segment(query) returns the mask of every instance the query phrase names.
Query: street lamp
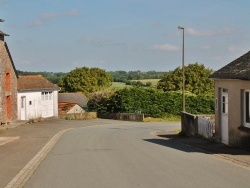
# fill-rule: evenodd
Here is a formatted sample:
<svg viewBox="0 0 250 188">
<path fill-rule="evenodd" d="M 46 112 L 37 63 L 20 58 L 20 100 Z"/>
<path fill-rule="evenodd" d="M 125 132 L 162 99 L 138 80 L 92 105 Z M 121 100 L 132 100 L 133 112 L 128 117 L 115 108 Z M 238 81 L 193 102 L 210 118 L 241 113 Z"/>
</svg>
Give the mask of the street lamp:
<svg viewBox="0 0 250 188">
<path fill-rule="evenodd" d="M 178 26 L 178 29 L 183 30 L 183 37 L 182 52 L 182 79 L 183 83 L 182 90 L 183 106 L 183 112 L 185 112 L 185 77 L 184 62 L 184 30 L 185 28 L 181 26 Z"/>
</svg>

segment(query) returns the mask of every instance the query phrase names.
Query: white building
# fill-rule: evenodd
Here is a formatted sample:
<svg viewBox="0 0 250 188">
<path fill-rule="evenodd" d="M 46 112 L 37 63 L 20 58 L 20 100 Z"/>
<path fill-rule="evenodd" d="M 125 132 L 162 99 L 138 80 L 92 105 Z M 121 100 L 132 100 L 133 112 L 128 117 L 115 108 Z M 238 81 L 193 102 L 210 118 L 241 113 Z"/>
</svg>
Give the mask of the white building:
<svg viewBox="0 0 250 188">
<path fill-rule="evenodd" d="M 18 103 L 17 108 L 18 106 L 18 119 L 21 120 L 28 120 L 38 118 L 58 117 L 58 93 L 59 87 L 55 85 L 40 75 L 29 75 L 27 76 L 19 76 L 18 81 L 18 90 L 17 99 Z"/>
</svg>

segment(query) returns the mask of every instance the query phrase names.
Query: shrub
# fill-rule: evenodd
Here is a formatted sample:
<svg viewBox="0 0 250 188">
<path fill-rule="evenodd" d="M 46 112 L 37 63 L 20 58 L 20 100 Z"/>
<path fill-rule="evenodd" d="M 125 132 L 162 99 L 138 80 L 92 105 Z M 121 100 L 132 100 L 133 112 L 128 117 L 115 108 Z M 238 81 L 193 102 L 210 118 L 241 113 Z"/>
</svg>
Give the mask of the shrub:
<svg viewBox="0 0 250 188">
<path fill-rule="evenodd" d="M 133 113 L 137 111 L 140 111 L 145 114 L 145 117 L 156 117 L 154 118 L 164 117 L 168 115 L 180 115 L 180 111 L 182 110 L 182 94 L 179 92 L 165 92 L 157 90 L 151 88 L 133 87 L 131 88 L 125 88 L 114 92 L 109 94 L 105 94 L 99 95 L 94 94 L 91 98 L 88 104 L 94 109 L 98 112 L 107 113 Z M 214 113 L 214 101 L 213 96 L 201 95 L 186 94 L 186 111 L 195 114 L 209 114 Z"/>
</svg>

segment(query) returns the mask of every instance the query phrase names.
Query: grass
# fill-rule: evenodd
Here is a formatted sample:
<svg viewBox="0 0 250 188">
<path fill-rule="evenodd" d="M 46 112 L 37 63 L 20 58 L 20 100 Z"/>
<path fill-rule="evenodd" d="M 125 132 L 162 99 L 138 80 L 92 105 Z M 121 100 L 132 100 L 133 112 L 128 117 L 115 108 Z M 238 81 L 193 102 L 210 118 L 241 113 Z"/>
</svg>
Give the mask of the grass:
<svg viewBox="0 0 250 188">
<path fill-rule="evenodd" d="M 168 115 L 167 117 L 161 118 L 156 118 L 148 117 L 144 118 L 144 122 L 169 122 L 173 121 L 171 122 L 176 121 L 174 122 L 178 121 L 181 121 L 181 117 L 180 116 Z"/>
<path fill-rule="evenodd" d="M 146 82 L 150 82 L 152 83 L 152 87 L 156 87 L 158 82 L 160 79 L 147 79 L 143 80 L 132 80 L 130 81 L 135 81 L 135 82 L 139 81 L 143 83 L 144 84 L 148 83 Z M 125 87 L 133 87 L 130 85 L 126 85 L 125 83 L 121 82 L 113 82 L 111 87 L 114 88 L 119 88 L 121 89 Z"/>
<path fill-rule="evenodd" d="M 113 82 L 111 87 L 116 88 L 122 88 L 127 87 L 131 87 L 131 86 L 124 84 L 126 83 L 120 82 Z"/>
<path fill-rule="evenodd" d="M 146 82 L 151 82 L 152 84 L 152 86 L 157 86 L 157 84 L 160 79 L 145 79 L 141 80 L 130 80 L 133 81 L 139 81 L 143 83 L 144 84 L 148 83 Z"/>
</svg>

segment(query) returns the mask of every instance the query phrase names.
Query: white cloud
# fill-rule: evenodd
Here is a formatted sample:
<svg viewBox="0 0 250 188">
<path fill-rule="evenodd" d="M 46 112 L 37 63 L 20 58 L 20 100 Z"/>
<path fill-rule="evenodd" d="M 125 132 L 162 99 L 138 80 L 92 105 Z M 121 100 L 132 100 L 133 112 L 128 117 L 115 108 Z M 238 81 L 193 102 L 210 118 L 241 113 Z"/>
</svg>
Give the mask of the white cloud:
<svg viewBox="0 0 250 188">
<path fill-rule="evenodd" d="M 154 45 L 154 46 L 150 48 L 154 50 L 167 51 L 177 51 L 180 49 L 178 48 L 180 47 L 169 44 L 156 44 L 158 45 Z"/>
<path fill-rule="evenodd" d="M 80 12 L 76 9 L 72 9 L 64 12 L 59 13 L 55 12 L 49 12 L 41 14 L 38 19 L 34 21 L 29 24 L 28 25 L 28 26 L 33 27 L 38 27 L 46 25 L 46 23 L 50 20 L 57 18 L 68 17 L 66 16 L 70 17 L 75 16 Z"/>
<path fill-rule="evenodd" d="M 76 9 L 72 9 L 64 12 L 59 13 L 61 12 L 58 13 L 56 12 L 50 12 L 44 13 L 39 17 L 42 19 L 51 19 L 59 17 L 71 16 L 75 16 L 80 12 Z"/>
<path fill-rule="evenodd" d="M 229 52 L 239 54 L 239 55 L 247 52 L 248 50 L 249 52 L 249 48 L 248 47 L 244 47 L 240 46 L 241 47 L 234 45 L 229 45 L 227 48 L 227 49 Z"/>
<path fill-rule="evenodd" d="M 50 12 L 48 13 L 44 13 L 39 17 L 42 19 L 52 19 L 57 17 L 60 15 L 58 13 Z"/>
<path fill-rule="evenodd" d="M 227 49 L 228 49 L 229 52 L 235 52 L 240 51 L 240 48 L 238 46 L 234 45 L 229 45 Z"/>
<path fill-rule="evenodd" d="M 112 41 L 108 39 L 103 39 L 93 38 L 89 38 L 87 37 L 82 39 L 81 38 L 80 42 L 94 45 L 101 46 L 109 44 L 113 43 L 112 42 Z"/>
<path fill-rule="evenodd" d="M 209 45 L 206 45 L 202 46 L 202 49 L 207 50 L 213 48 Z"/>
<path fill-rule="evenodd" d="M 79 10 L 75 9 L 72 9 L 66 12 L 64 12 L 64 15 L 75 16 L 79 14 Z"/>
<path fill-rule="evenodd" d="M 232 34 L 236 32 L 235 30 L 228 28 L 226 28 L 222 30 L 197 30 L 193 28 L 187 28 L 187 34 L 194 36 L 210 36 L 221 35 L 225 35 Z"/>
<path fill-rule="evenodd" d="M 38 20 L 36 21 L 34 21 L 28 24 L 29 27 L 38 27 L 46 25 L 45 24 L 45 22 Z"/>
</svg>

